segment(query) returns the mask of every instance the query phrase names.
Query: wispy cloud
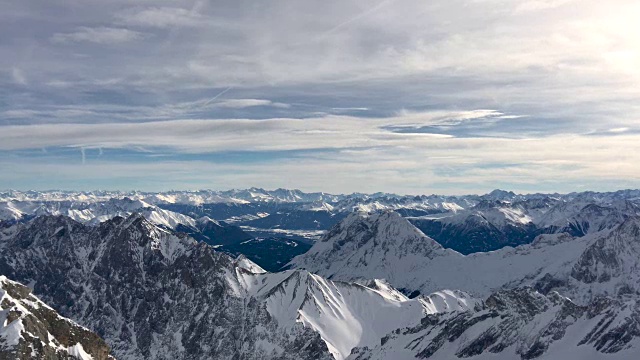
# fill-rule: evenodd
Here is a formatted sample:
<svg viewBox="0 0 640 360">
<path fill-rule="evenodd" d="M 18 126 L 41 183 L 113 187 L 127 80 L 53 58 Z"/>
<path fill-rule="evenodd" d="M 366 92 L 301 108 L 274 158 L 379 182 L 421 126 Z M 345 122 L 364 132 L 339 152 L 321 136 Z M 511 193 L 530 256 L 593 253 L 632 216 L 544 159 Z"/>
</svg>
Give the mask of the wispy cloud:
<svg viewBox="0 0 640 360">
<path fill-rule="evenodd" d="M 277 102 L 273 102 L 269 100 L 259 99 L 230 99 L 213 103 L 212 106 L 216 107 L 229 108 L 243 108 L 259 106 L 269 106 L 283 108 L 287 108 L 291 105 Z"/>
<path fill-rule="evenodd" d="M 57 43 L 82 42 L 88 42 L 100 44 L 116 44 L 129 42 L 143 39 L 145 34 L 124 28 L 104 27 L 79 27 L 74 32 L 64 33 L 56 33 L 51 38 L 52 42 Z"/>
<path fill-rule="evenodd" d="M 164 28 L 180 26 L 181 27 L 194 27 L 206 24 L 207 18 L 194 11 L 181 8 L 167 7 L 151 7 L 149 8 L 139 8 L 127 9 L 116 14 L 116 19 L 120 22 L 124 24 L 136 26 Z"/>
<path fill-rule="evenodd" d="M 15 83 L 19 85 L 27 85 L 28 81 L 21 69 L 17 68 L 18 67 L 13 67 L 11 71 L 11 74 Z"/>
</svg>

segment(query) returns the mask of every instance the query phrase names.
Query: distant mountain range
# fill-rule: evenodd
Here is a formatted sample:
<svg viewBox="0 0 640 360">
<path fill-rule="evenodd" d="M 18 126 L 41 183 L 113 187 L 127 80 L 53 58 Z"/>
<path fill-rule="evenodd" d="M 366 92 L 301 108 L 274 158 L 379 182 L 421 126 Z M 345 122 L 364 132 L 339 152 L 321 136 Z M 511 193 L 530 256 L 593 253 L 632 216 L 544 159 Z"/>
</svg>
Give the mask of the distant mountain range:
<svg viewBox="0 0 640 360">
<path fill-rule="evenodd" d="M 271 191 L 257 188 L 242 190 L 216 191 L 177 191 L 157 193 L 139 192 L 65 192 L 61 191 L 29 192 L 10 191 L 0 193 L 0 220 L 6 224 L 23 221 L 42 214 L 65 215 L 83 223 L 96 224 L 116 216 L 127 216 L 135 212 L 143 214 L 149 221 L 167 228 L 180 230 L 212 245 L 236 245 L 251 238 L 284 238 L 311 244 L 329 229 L 354 211 L 370 211 L 392 210 L 400 214 L 443 246 L 465 254 L 497 250 L 505 247 L 531 243 L 538 235 L 567 232 L 575 237 L 615 226 L 626 218 L 640 214 L 640 190 L 626 190 L 605 193 L 587 192 L 564 194 L 531 194 L 521 195 L 502 190 L 496 190 L 484 195 L 452 196 L 425 195 L 417 196 L 403 196 L 385 193 L 338 195 L 322 193 L 305 193 L 299 190 L 276 189 Z M 209 219 L 212 228 L 219 226 L 226 228 L 203 234 L 200 219 Z M 287 255 L 264 266 L 271 267 L 290 261 Z"/>
</svg>

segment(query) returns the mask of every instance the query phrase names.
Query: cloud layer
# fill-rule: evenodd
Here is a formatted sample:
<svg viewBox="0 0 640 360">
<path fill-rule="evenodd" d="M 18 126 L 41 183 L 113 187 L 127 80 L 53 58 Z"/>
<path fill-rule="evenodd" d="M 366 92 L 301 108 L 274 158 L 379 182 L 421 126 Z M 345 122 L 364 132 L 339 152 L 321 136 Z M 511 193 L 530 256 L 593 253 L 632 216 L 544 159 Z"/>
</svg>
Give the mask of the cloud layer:
<svg viewBox="0 0 640 360">
<path fill-rule="evenodd" d="M 500 186 L 525 191 L 571 191 L 585 186 L 600 189 L 637 186 L 640 171 L 636 170 L 640 120 L 640 4 L 630 0 L 595 1 L 591 0 L 479 0 L 291 1 L 95 1 L 77 2 L 64 0 L 53 2 L 24 1 L 7 4 L 0 17 L 0 30 L 6 35 L 0 43 L 0 88 L 0 149 L 4 171 L 0 176 L 0 187 L 43 187 L 164 188 L 254 186 L 283 186 L 339 192 L 361 191 L 363 185 L 373 191 L 462 193 L 481 192 Z M 34 180 L 35 173 L 49 181 Z"/>
</svg>

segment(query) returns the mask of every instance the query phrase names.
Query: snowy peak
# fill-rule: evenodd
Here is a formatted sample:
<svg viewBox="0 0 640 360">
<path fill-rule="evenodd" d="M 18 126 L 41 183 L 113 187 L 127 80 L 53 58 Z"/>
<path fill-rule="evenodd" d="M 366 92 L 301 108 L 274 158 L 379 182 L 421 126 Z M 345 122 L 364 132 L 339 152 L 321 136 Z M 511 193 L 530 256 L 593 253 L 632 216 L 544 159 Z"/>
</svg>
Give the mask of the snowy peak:
<svg viewBox="0 0 640 360">
<path fill-rule="evenodd" d="M 364 279 L 379 278 L 387 279 L 393 283 L 393 278 L 399 275 L 405 267 L 410 267 L 416 262 L 424 262 L 448 252 L 436 242 L 428 237 L 397 213 L 390 211 L 375 213 L 354 212 L 332 228 L 320 241 L 316 242 L 308 252 L 295 258 L 291 261 L 290 266 L 296 268 L 303 268 L 329 278 L 340 280 L 344 279 L 345 274 L 340 269 L 349 269 L 354 276 L 347 279 L 360 278 Z"/>
<path fill-rule="evenodd" d="M 381 337 L 389 332 L 408 324 L 416 324 L 426 312 L 421 301 L 408 299 L 404 297 L 395 298 L 388 295 L 396 290 L 389 289 L 379 290 L 356 284 L 332 281 L 305 271 L 295 270 L 287 272 L 244 277 L 247 291 L 253 296 L 265 302 L 269 312 L 282 326 L 289 327 L 301 324 L 319 334 L 337 360 L 345 359 L 354 347 L 373 346 L 379 343 Z"/>
<path fill-rule="evenodd" d="M 139 258 L 146 252 L 156 253 L 167 262 L 172 262 L 179 256 L 183 254 L 190 248 L 196 244 L 195 240 L 186 236 L 181 236 L 170 231 L 161 228 L 152 223 L 143 215 L 139 213 L 134 213 L 125 219 L 117 217 L 102 224 L 99 229 L 103 231 L 107 229 L 111 231 L 111 235 L 106 238 L 113 240 L 107 247 L 120 246 L 125 246 L 120 250 L 129 249 L 131 254 L 136 254 Z"/>
<path fill-rule="evenodd" d="M 442 290 L 433 293 L 427 296 L 421 296 L 420 300 L 429 314 L 472 311 L 480 309 L 483 304 L 481 300 L 474 298 L 465 292 L 460 290 Z"/>
<path fill-rule="evenodd" d="M 330 242 L 339 246 L 345 245 L 348 241 L 352 241 L 351 245 L 362 246 L 372 241 L 374 246 L 380 245 L 385 246 L 390 246 L 391 244 L 380 240 L 390 240 L 393 244 L 400 245 L 405 245 L 415 244 L 419 246 L 423 244 L 426 250 L 437 249 L 441 249 L 440 245 L 425 235 L 419 230 L 396 212 L 392 211 L 370 212 L 354 212 L 347 217 L 328 232 L 319 242 Z"/>
<path fill-rule="evenodd" d="M 513 192 L 511 191 L 507 191 L 499 189 L 496 189 L 485 195 L 485 197 L 490 199 L 504 201 L 510 201 L 514 199 L 517 195 Z"/>
<path fill-rule="evenodd" d="M 218 221 L 214 220 L 207 216 L 203 216 L 196 220 L 196 226 L 201 229 L 210 226 L 214 225 L 220 227 L 222 226 Z"/>
<path fill-rule="evenodd" d="M 245 270 L 253 274 L 262 274 L 268 272 L 242 254 L 235 259 L 234 264 L 235 267 Z"/>
</svg>

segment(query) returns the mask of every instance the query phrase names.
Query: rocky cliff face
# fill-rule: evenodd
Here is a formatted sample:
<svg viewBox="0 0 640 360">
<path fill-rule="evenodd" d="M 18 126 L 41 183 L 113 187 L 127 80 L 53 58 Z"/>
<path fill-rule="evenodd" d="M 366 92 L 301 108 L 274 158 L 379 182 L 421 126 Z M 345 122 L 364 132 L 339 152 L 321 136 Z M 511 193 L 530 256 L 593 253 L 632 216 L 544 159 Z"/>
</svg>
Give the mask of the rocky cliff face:
<svg viewBox="0 0 640 360">
<path fill-rule="evenodd" d="M 0 359 L 57 359 L 104 360 L 111 359 L 109 347 L 98 335 L 60 315 L 33 295 L 28 287 L 8 279 L 4 276 L 0 276 L 0 341 Z"/>
</svg>

